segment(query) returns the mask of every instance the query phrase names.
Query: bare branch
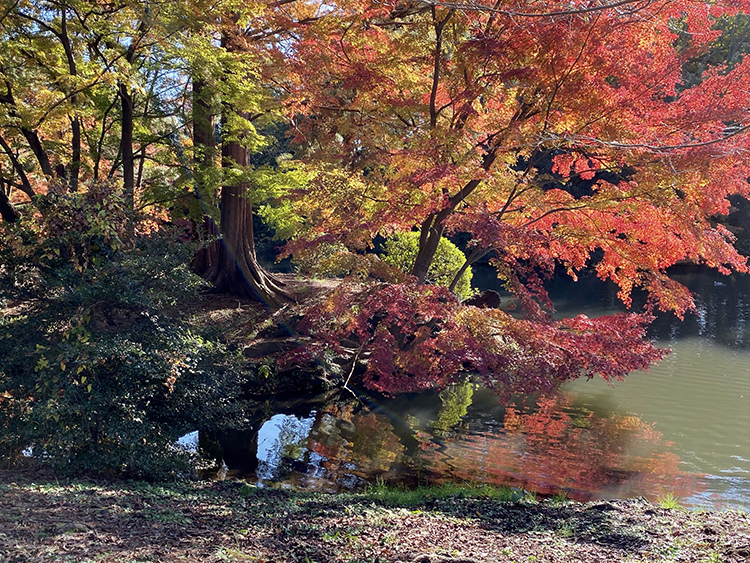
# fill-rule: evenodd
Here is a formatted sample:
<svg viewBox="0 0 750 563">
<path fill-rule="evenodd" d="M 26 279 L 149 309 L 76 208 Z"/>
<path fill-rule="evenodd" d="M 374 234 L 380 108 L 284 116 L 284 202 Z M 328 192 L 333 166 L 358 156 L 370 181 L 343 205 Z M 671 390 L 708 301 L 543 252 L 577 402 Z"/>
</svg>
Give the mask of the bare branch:
<svg viewBox="0 0 750 563">
<path fill-rule="evenodd" d="M 644 143 L 624 143 L 613 141 L 608 141 L 592 137 L 579 135 L 575 136 L 561 136 L 555 135 L 551 136 L 554 140 L 572 142 L 584 142 L 609 147 L 623 149 L 640 149 L 658 153 L 669 153 L 681 150 L 693 148 L 699 148 L 719 144 L 728 140 L 734 137 L 750 131 L 750 125 L 746 125 L 741 127 L 735 128 L 723 136 L 712 140 L 692 143 L 687 143 L 671 145 L 655 145 Z"/>
<path fill-rule="evenodd" d="M 455 2 L 449 2 L 441 0 L 414 0 L 417 2 L 433 7 L 440 7 L 466 11 L 475 11 L 487 13 L 504 15 L 513 17 L 542 18 L 560 16 L 576 15 L 587 13 L 598 12 L 634 5 L 634 7 L 627 13 L 634 13 L 642 10 L 654 3 L 656 0 L 622 0 L 614 2 L 601 4 L 584 8 L 566 10 L 552 11 L 529 12 L 506 9 L 500 9 L 496 7 L 492 7 L 482 4 L 469 2 L 465 3 Z"/>
</svg>

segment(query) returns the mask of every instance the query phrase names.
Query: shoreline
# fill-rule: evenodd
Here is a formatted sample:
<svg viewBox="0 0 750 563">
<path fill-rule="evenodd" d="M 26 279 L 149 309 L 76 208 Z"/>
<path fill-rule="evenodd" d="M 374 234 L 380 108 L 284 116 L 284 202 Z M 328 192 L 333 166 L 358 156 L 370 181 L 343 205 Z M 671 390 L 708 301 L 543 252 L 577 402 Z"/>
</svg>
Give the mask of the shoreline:
<svg viewBox="0 0 750 563">
<path fill-rule="evenodd" d="M 43 561 L 99 562 L 172 561 L 342 562 L 441 563 L 616 561 L 630 562 L 673 561 L 741 563 L 750 559 L 750 514 L 733 510 L 717 511 L 662 508 L 644 499 L 606 500 L 583 503 L 558 499 L 535 500 L 525 495 L 514 502 L 455 490 L 439 498 L 428 491 L 417 495 L 377 487 L 357 494 L 300 493 L 252 486 L 238 481 L 202 481 L 163 483 L 112 481 L 59 480 L 50 475 L 11 470 L 0 473 L 0 562 Z"/>
</svg>

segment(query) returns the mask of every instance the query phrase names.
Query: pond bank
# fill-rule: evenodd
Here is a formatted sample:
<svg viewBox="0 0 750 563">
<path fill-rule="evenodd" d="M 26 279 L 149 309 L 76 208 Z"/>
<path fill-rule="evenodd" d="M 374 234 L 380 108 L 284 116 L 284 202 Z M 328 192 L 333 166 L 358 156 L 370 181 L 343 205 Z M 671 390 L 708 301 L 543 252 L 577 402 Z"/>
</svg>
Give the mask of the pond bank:
<svg viewBox="0 0 750 563">
<path fill-rule="evenodd" d="M 465 495 L 458 490 L 448 496 L 387 494 L 377 490 L 359 494 L 305 494 L 258 488 L 236 481 L 147 484 L 140 482 L 99 483 L 57 480 L 50 476 L 15 471 L 0 471 L 0 562 L 45 561 L 160 561 L 373 562 L 436 563 L 614 561 L 632 562 L 671 561 L 740 563 L 750 559 L 750 515 L 742 512 L 715 512 L 666 509 L 639 499 L 579 503 L 548 500 L 511 502 Z"/>
</svg>

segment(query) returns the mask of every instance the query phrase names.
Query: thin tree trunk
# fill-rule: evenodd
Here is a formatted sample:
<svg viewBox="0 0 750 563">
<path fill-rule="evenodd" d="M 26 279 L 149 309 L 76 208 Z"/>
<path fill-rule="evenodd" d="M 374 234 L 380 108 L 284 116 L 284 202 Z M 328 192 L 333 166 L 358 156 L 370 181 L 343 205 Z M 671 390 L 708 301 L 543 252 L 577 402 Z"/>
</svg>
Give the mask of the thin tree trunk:
<svg viewBox="0 0 750 563">
<path fill-rule="evenodd" d="M 135 208 L 134 181 L 133 129 L 133 118 L 134 108 L 132 95 L 125 84 L 120 83 L 118 87 L 118 91 L 121 102 L 122 122 L 122 126 L 120 145 L 120 150 L 122 162 L 123 180 L 123 189 L 127 207 L 131 210 Z"/>
<path fill-rule="evenodd" d="M 440 211 L 427 217 L 421 227 L 419 248 L 411 274 L 417 277 L 419 283 L 424 283 L 429 268 L 432 263 L 440 241 L 445 229 L 445 221 L 452 214 L 459 204 L 467 198 L 480 184 L 482 180 L 474 179 L 466 183 L 457 193 L 450 197 L 448 206 Z M 497 154 L 497 147 L 493 147 L 484 157 L 482 166 L 484 170 L 489 170 L 494 162 Z"/>
<path fill-rule="evenodd" d="M 480 249 L 478 248 L 471 253 L 465 260 L 461 267 L 454 276 L 449 286 L 449 289 L 452 293 L 461 278 L 471 265 L 472 265 L 477 261 L 491 252 L 493 248 L 485 249 Z"/>
<path fill-rule="evenodd" d="M 76 192 L 78 190 L 80 170 L 81 160 L 81 124 L 78 116 L 71 117 L 72 145 L 72 157 L 69 169 L 69 187 L 72 192 Z"/>
<path fill-rule="evenodd" d="M 21 127 L 21 132 L 27 140 L 32 151 L 36 157 L 39 163 L 43 173 L 48 179 L 54 179 L 56 175 L 52 167 L 47 153 L 43 147 L 41 141 L 36 132 L 30 130 L 24 127 Z"/>
<path fill-rule="evenodd" d="M 442 213 L 430 215 L 423 223 L 421 227 L 420 239 L 420 243 L 414 265 L 411 272 L 417 279 L 420 284 L 424 283 L 430 266 L 433 260 L 443 233 L 444 229 Z"/>
<path fill-rule="evenodd" d="M 20 213 L 15 208 L 9 198 L 8 191 L 6 191 L 7 186 L 5 181 L 0 180 L 0 217 L 7 222 L 13 223 L 20 219 Z"/>
<path fill-rule="evenodd" d="M 33 198 L 35 194 L 33 189 L 27 176 L 25 170 L 15 154 L 2 136 L 0 134 L 0 148 L 2 148 L 11 162 L 14 170 L 21 182 L 21 186 L 20 188 L 29 198 Z"/>
<path fill-rule="evenodd" d="M 81 122 L 79 116 L 75 115 L 70 117 L 72 138 L 71 140 L 72 156 L 70 165 L 68 171 L 68 183 L 70 190 L 74 192 L 78 190 L 81 161 Z M 58 36 L 62 44 L 65 51 L 69 69 L 71 76 L 77 76 L 77 67 L 74 56 L 67 29 L 67 7 L 63 6 L 61 9 L 61 27 Z M 71 95 L 70 100 L 72 105 L 75 107 L 77 103 L 77 95 Z"/>
<path fill-rule="evenodd" d="M 37 133 L 22 125 L 18 128 L 26 139 L 40 166 L 44 175 L 49 179 L 54 179 L 55 175 L 48 156 Z M 0 94 L 0 102 L 10 106 L 8 112 L 9 116 L 15 118 L 19 118 L 16 108 L 16 103 L 12 91 L 10 83 L 5 81 L 7 94 Z"/>
</svg>

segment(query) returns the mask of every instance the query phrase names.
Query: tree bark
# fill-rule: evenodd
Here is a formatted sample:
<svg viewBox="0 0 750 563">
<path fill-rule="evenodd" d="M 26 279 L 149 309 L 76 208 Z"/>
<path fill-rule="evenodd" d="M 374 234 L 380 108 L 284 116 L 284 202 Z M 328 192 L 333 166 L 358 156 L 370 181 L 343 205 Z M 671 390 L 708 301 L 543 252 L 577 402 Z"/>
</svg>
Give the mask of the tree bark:
<svg viewBox="0 0 750 563">
<path fill-rule="evenodd" d="M 8 192 L 6 190 L 6 185 L 5 181 L 0 180 L 0 217 L 7 222 L 14 223 L 20 219 L 20 214 L 9 200 Z"/>
<path fill-rule="evenodd" d="M 34 197 L 35 194 L 24 168 L 11 148 L 0 134 L 0 148 L 2 148 L 11 162 L 14 170 L 21 182 L 20 188 L 30 199 Z"/>
<path fill-rule="evenodd" d="M 80 118 L 76 115 L 70 116 L 72 140 L 71 138 L 72 157 L 68 172 L 68 182 L 70 190 L 75 193 L 78 189 L 81 161 L 81 123 Z M 67 28 L 67 7 L 63 6 L 61 9 L 61 26 L 58 36 L 63 46 L 68 64 L 69 71 L 72 76 L 77 76 L 77 66 L 70 41 Z M 75 107 L 78 100 L 76 95 L 71 95 L 70 100 L 72 105 Z"/>
<path fill-rule="evenodd" d="M 420 234 L 420 242 L 419 247 L 413 268 L 411 274 L 415 276 L 420 284 L 424 283 L 430 266 L 433 260 L 443 233 L 444 229 L 442 213 L 432 214 L 422 223 Z"/>
<path fill-rule="evenodd" d="M 133 149 L 134 107 L 132 95 L 125 84 L 120 83 L 118 87 L 118 93 L 121 101 L 122 123 L 122 127 L 120 145 L 120 149 L 122 161 L 123 179 L 123 188 L 126 204 L 130 210 L 135 209 L 134 178 L 134 158 Z"/>
<path fill-rule="evenodd" d="M 293 298 L 283 290 L 283 283 L 263 269 L 255 256 L 255 236 L 253 230 L 253 208 L 248 195 L 252 186 L 244 181 L 234 185 L 226 185 L 221 188 L 221 223 L 217 229 L 211 218 L 207 216 L 205 229 L 208 235 L 220 235 L 219 239 L 197 253 L 192 265 L 194 271 L 214 285 L 218 291 L 253 299 L 272 309 L 277 309 Z M 249 162 L 248 150 L 237 141 L 225 141 L 221 147 L 222 166 L 228 168 L 235 166 L 247 166 Z M 209 136 L 204 112 L 200 108 L 196 117 L 194 108 L 194 120 L 198 116 L 198 122 L 194 126 L 194 138 L 203 142 L 203 164 L 210 165 L 211 146 L 213 142 L 213 127 Z"/>
<path fill-rule="evenodd" d="M 200 251 L 193 263 L 193 269 L 200 275 L 212 283 L 218 291 L 254 299 L 272 309 L 276 309 L 292 299 L 284 290 L 282 282 L 264 270 L 258 262 L 255 254 L 252 205 L 248 197 L 248 192 L 251 186 L 246 183 L 222 186 L 220 199 L 221 217 L 219 231 L 221 238 Z M 248 151 L 237 142 L 229 141 L 222 146 L 222 165 L 228 167 L 236 164 L 246 167 L 248 160 Z"/>
<path fill-rule="evenodd" d="M 425 282 L 428 270 L 433 260 L 445 228 L 445 221 L 451 215 L 461 202 L 465 200 L 480 184 L 481 180 L 475 179 L 468 182 L 455 194 L 449 198 L 448 206 L 437 213 L 433 213 L 427 217 L 421 226 L 419 247 L 411 274 L 416 276 L 420 284 Z M 489 170 L 495 161 L 497 154 L 497 145 L 484 156 L 482 166 L 484 170 Z"/>
<path fill-rule="evenodd" d="M 277 309 L 293 299 L 283 288 L 284 283 L 264 270 L 256 259 L 253 225 L 253 211 L 251 201 L 248 196 L 252 186 L 244 181 L 231 185 L 224 185 L 221 189 L 220 206 L 221 218 L 218 230 L 210 217 L 206 218 L 206 232 L 219 234 L 220 238 L 198 253 L 192 264 L 194 271 L 212 283 L 218 291 L 251 298 L 266 305 L 269 309 Z M 193 109 L 194 141 L 198 150 L 198 159 L 203 166 L 195 166 L 199 171 L 213 164 L 213 128 L 210 124 L 210 106 L 203 81 L 198 79 L 194 81 L 194 105 Z M 249 153 L 239 140 L 224 139 L 222 143 L 222 167 L 227 169 L 237 166 L 246 168 L 249 164 Z M 229 36 L 224 34 L 221 44 L 231 52 L 235 47 Z M 199 194 L 203 177 L 200 173 L 196 180 Z M 232 112 L 236 109 L 225 104 L 224 113 Z M 241 132 L 234 131 L 233 137 L 242 137 Z"/>
</svg>

